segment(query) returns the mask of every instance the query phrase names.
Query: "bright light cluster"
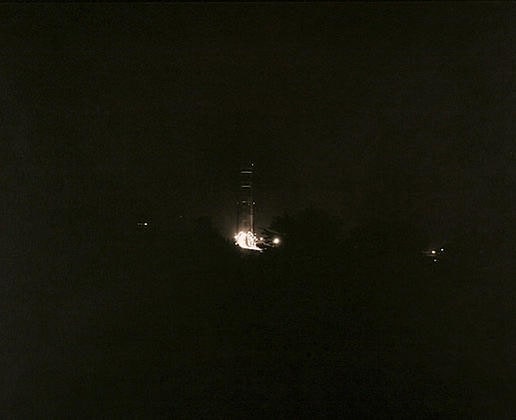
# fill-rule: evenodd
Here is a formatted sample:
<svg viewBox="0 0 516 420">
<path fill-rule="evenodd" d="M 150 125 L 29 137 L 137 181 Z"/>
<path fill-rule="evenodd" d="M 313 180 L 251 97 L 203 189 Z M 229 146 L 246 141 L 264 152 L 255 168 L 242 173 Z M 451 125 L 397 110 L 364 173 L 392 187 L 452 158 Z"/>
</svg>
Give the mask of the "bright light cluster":
<svg viewBox="0 0 516 420">
<path fill-rule="evenodd" d="M 235 236 L 235 241 L 236 245 L 237 245 L 244 249 L 256 250 L 257 251 L 262 251 L 262 249 L 256 246 L 257 239 L 255 235 L 251 231 L 245 232 L 241 231 L 236 235 Z"/>
</svg>

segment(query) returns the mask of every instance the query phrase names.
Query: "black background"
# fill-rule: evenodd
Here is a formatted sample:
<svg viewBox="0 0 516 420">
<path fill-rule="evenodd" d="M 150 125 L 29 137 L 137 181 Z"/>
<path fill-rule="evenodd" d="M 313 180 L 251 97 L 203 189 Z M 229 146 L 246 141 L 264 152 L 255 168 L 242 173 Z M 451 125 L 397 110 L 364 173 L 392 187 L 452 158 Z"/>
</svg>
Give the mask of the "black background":
<svg viewBox="0 0 516 420">
<path fill-rule="evenodd" d="M 514 202 L 515 6 L 510 2 L 413 3 L 6 4 L 0 6 L 0 244 L 1 418 L 67 417 L 282 418 L 322 417 L 383 418 L 514 418 Z M 240 164 L 254 160 L 258 227 L 272 224 L 283 236 L 280 248 L 258 255 L 239 253 L 227 239 L 233 235 Z M 446 248 L 437 263 L 420 253 L 430 246 Z M 151 222 L 150 229 L 136 229 L 143 219 Z"/>
<path fill-rule="evenodd" d="M 46 201 L 42 210 L 62 209 L 67 215 L 89 207 L 94 213 L 132 220 L 131 208 L 160 220 L 182 214 L 210 216 L 226 238 L 234 234 L 234 202 L 239 166 L 252 159 L 256 164 L 258 224 L 267 225 L 273 216 L 312 204 L 342 215 L 351 225 L 364 214 L 399 212 L 418 221 L 441 240 L 460 224 L 498 230 L 507 226 L 514 187 L 513 152 L 514 58 L 514 8 L 510 3 L 386 4 L 197 4 L 84 4 L 80 5 L 32 4 L 2 6 L 2 39 L 3 119 L 12 134 L 3 145 L 17 171 L 26 173 L 25 185 L 16 173 L 4 180 L 6 186 L 31 195 L 31 206 L 36 205 L 34 193 Z"/>
</svg>

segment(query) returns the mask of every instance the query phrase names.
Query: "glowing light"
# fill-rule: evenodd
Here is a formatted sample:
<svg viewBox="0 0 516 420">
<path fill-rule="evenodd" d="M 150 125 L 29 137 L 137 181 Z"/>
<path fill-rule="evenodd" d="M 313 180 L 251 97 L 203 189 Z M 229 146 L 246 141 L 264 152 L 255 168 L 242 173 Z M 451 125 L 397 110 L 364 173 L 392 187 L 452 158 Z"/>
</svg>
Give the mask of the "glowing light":
<svg viewBox="0 0 516 420">
<path fill-rule="evenodd" d="M 436 254 L 436 251 L 434 250 L 431 251 L 432 254 Z"/>
<path fill-rule="evenodd" d="M 148 223 L 146 222 L 143 223 L 144 226 L 148 226 Z"/>
<path fill-rule="evenodd" d="M 444 248 L 441 248 L 440 251 L 443 252 L 444 252 Z"/>
<path fill-rule="evenodd" d="M 256 250 L 257 251 L 262 251 L 262 249 L 256 246 L 257 237 L 250 231 L 246 232 L 241 231 L 236 235 L 235 236 L 235 241 L 236 245 L 237 245 L 244 249 Z"/>
<path fill-rule="evenodd" d="M 278 238 L 274 238 L 273 240 L 273 244 L 278 245 L 280 243 L 280 239 Z"/>
</svg>

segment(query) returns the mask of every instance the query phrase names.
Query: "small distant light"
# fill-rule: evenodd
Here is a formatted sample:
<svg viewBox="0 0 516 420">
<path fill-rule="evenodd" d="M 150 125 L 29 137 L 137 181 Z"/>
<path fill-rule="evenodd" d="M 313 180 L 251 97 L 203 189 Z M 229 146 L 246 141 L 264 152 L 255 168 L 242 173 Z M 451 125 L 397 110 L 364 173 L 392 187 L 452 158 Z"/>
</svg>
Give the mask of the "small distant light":
<svg viewBox="0 0 516 420">
<path fill-rule="evenodd" d="M 433 259 L 434 262 L 438 262 L 438 260 L 437 259 Z"/>
<path fill-rule="evenodd" d="M 276 245 L 280 243 L 280 239 L 278 238 L 274 238 L 273 241 L 274 245 L 275 243 Z"/>
<path fill-rule="evenodd" d="M 263 241 L 263 237 L 260 237 L 260 241 Z"/>
<path fill-rule="evenodd" d="M 431 251 L 432 254 L 436 254 L 436 251 L 434 250 Z"/>
<path fill-rule="evenodd" d="M 444 252 L 444 248 L 441 248 L 440 251 L 443 252 Z"/>
<path fill-rule="evenodd" d="M 143 225 L 146 226 L 149 224 L 146 222 L 144 222 Z"/>
</svg>

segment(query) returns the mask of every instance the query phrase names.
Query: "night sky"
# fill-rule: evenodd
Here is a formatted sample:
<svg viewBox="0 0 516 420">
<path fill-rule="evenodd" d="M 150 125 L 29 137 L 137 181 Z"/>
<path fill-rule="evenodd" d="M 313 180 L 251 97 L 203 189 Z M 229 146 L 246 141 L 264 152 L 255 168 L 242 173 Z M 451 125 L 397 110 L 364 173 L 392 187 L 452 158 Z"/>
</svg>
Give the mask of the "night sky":
<svg viewBox="0 0 516 420">
<path fill-rule="evenodd" d="M 130 224 L 140 216 L 161 222 L 181 215 L 211 217 L 223 236 L 233 235 L 239 166 L 250 159 L 256 163 L 257 225 L 267 225 L 274 216 L 316 205 L 344 218 L 351 225 L 366 217 L 397 215 L 417 222 L 439 240 L 459 227 L 501 232 L 510 227 L 515 187 L 514 143 L 516 6 L 512 3 L 483 3 L 221 4 L 13 4 L 0 6 L 0 94 L 2 170 L 0 198 L 4 212 L 3 232 L 45 232 L 51 219 L 67 226 L 102 219 Z"/>
<path fill-rule="evenodd" d="M 515 134 L 516 2 L 168 3 L 0 4 L 0 371 L 0 416 L 7 418 L 452 418 L 514 418 L 515 351 L 514 258 L 516 183 Z M 240 168 L 251 161 L 255 163 L 256 226 L 278 231 L 260 231 L 260 252 L 233 246 Z"/>
</svg>

